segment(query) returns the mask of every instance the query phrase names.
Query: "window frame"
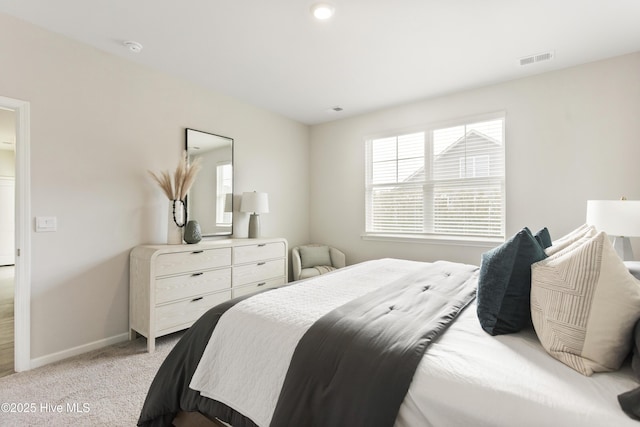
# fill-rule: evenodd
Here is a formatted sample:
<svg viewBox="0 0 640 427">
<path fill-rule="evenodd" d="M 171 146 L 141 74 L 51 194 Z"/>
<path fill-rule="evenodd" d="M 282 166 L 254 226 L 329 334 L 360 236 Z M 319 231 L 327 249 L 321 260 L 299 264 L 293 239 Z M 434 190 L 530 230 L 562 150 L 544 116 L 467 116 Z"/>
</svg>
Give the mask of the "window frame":
<svg viewBox="0 0 640 427">
<path fill-rule="evenodd" d="M 494 247 L 496 243 L 505 242 L 506 226 L 506 122 L 507 118 L 505 110 L 491 113 L 469 116 L 418 126 L 411 127 L 369 135 L 364 138 L 365 157 L 364 210 L 364 230 L 361 234 L 362 240 L 378 240 L 398 242 L 408 242 L 487 247 Z M 425 134 L 424 140 L 425 148 L 424 154 L 425 176 L 423 184 L 424 204 L 426 210 L 428 206 L 427 196 L 429 187 L 433 188 L 437 181 L 432 179 L 433 157 L 433 134 L 435 130 L 489 121 L 502 120 L 502 148 L 501 153 L 503 165 L 502 175 L 491 177 L 476 177 L 477 171 L 475 167 L 473 177 L 460 177 L 461 180 L 487 180 L 500 184 L 501 198 L 501 226 L 500 235 L 446 234 L 426 232 L 423 226 L 423 232 L 418 233 L 374 231 L 368 231 L 370 218 L 371 200 L 373 189 L 381 187 L 381 184 L 372 184 L 372 164 L 371 141 L 379 139 L 390 138 L 421 132 Z M 433 217 L 434 208 L 432 202 L 430 206 L 431 213 L 423 212 L 423 218 Z M 406 183 L 385 184 L 392 186 L 406 185 Z M 490 171 L 491 158 L 487 162 Z"/>
</svg>

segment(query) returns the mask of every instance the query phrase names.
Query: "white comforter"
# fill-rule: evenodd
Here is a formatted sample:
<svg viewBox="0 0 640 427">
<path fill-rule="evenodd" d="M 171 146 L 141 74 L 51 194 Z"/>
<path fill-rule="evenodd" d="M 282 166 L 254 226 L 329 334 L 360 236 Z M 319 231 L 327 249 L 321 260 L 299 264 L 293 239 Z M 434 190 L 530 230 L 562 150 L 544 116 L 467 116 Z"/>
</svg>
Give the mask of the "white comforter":
<svg viewBox="0 0 640 427">
<path fill-rule="evenodd" d="M 640 426 L 640 423 L 626 416 L 617 403 L 617 395 L 638 386 L 628 366 L 615 373 L 599 373 L 587 378 L 548 355 L 538 340 L 533 329 L 515 334 L 494 337 L 484 332 L 477 321 L 476 303 L 472 303 L 458 318 L 442 337 L 428 348 L 415 374 L 412 384 L 400 410 L 395 426 L 474 426 L 535 427 L 548 426 L 577 427 Z"/>
<path fill-rule="evenodd" d="M 270 423 L 284 379 L 296 345 L 308 328 L 318 319 L 335 308 L 420 268 L 424 264 L 404 260 L 387 259 L 376 262 L 367 262 L 309 280 L 254 296 L 237 304 L 223 315 L 218 323 L 190 384 L 190 388 L 200 391 L 201 395 L 220 401 L 253 420 L 259 427 L 267 427 Z"/>
<path fill-rule="evenodd" d="M 584 377 L 547 355 L 532 331 L 507 336 L 493 337 L 483 332 L 478 323 L 474 304 L 467 308 L 441 338 L 430 346 L 417 370 L 396 422 L 397 427 L 434 426 L 539 426 L 543 425 L 580 426 L 636 426 L 640 425 L 626 416 L 618 406 L 616 395 L 638 386 L 628 371 Z M 364 263 L 323 276 L 255 296 L 239 303 L 221 317 L 189 387 L 200 391 L 202 395 L 222 402 L 250 418 L 260 427 L 269 425 L 287 369 L 297 342 L 316 319 L 341 305 L 421 267 L 424 263 L 402 260 L 388 259 Z"/>
</svg>

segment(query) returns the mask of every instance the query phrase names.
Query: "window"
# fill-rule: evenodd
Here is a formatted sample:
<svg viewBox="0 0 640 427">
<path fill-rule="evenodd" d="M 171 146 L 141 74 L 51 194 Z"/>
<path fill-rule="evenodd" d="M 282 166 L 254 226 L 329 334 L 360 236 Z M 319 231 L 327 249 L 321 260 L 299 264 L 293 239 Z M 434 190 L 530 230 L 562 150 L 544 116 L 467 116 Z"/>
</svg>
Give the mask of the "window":
<svg viewBox="0 0 640 427">
<path fill-rule="evenodd" d="M 231 201 L 232 195 L 232 164 L 229 162 L 218 164 L 216 168 L 217 179 L 216 198 L 216 222 L 218 226 L 225 226 L 232 223 Z"/>
<path fill-rule="evenodd" d="M 489 176 L 489 163 L 490 155 L 480 155 L 466 158 L 459 158 L 459 178 L 485 177 Z"/>
<path fill-rule="evenodd" d="M 433 237 L 457 239 L 480 238 L 504 238 L 504 174 L 504 115 L 494 116 L 447 126 L 427 127 L 423 130 L 366 140 L 366 235 L 403 235 L 415 237 Z"/>
</svg>

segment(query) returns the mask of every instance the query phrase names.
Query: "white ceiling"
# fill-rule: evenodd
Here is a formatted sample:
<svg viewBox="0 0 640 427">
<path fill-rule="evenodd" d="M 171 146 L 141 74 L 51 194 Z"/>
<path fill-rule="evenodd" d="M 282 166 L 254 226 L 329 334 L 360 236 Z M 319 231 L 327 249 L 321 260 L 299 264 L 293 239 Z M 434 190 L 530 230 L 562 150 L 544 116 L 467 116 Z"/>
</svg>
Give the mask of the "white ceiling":
<svg viewBox="0 0 640 427">
<path fill-rule="evenodd" d="M 0 0 L 0 11 L 10 14 L 104 50 L 308 124 L 315 124 L 411 101 L 481 86 L 628 53 L 640 51 L 640 0 L 335 0 L 336 14 L 330 22 L 317 21 L 309 14 L 310 0 Z M 555 60 L 519 67 L 519 58 L 550 50 L 555 51 Z M 124 40 L 134 40 L 145 46 L 139 54 L 130 53 L 122 44 Z M 330 112 L 336 105 L 345 109 L 340 113 Z"/>
</svg>

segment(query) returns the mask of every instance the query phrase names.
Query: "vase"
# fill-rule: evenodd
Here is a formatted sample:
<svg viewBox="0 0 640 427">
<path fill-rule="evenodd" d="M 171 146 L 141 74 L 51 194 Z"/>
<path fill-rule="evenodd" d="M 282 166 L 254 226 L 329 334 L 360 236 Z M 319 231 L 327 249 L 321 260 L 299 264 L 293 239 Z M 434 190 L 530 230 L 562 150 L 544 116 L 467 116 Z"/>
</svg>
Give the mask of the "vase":
<svg viewBox="0 0 640 427">
<path fill-rule="evenodd" d="M 168 225 L 167 244 L 182 244 L 182 228 L 184 225 L 184 203 L 180 200 L 169 200 L 168 213 Z"/>
<path fill-rule="evenodd" d="M 194 244 L 200 242 L 202 239 L 201 230 L 200 226 L 198 222 L 194 220 L 189 220 L 185 226 L 184 235 L 184 241 L 189 244 Z"/>
</svg>

